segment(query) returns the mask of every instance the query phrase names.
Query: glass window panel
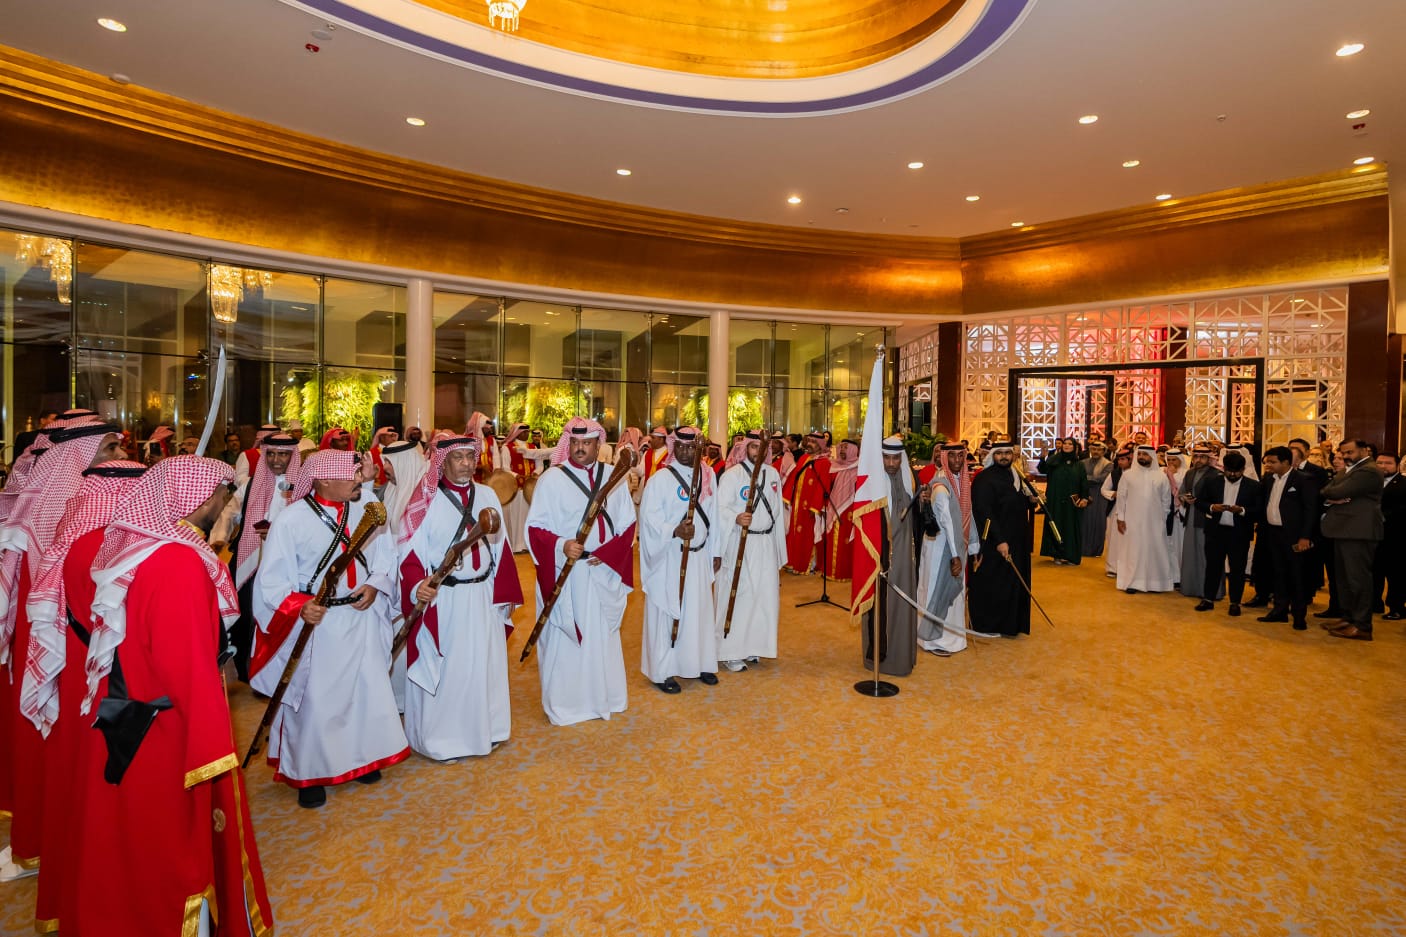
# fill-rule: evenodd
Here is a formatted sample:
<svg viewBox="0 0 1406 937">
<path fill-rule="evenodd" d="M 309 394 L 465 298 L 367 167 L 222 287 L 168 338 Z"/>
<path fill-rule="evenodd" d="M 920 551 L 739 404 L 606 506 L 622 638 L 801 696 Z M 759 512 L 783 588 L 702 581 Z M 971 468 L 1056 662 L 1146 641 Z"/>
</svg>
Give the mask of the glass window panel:
<svg viewBox="0 0 1406 937">
<path fill-rule="evenodd" d="M 205 277 L 201 262 L 171 255 L 82 242 L 77 244 L 74 289 L 74 313 L 78 346 L 96 349 L 193 357 L 206 347 L 208 336 L 204 291 Z"/>
<path fill-rule="evenodd" d="M 555 380 L 574 377 L 577 353 L 577 312 L 576 307 L 508 299 L 505 303 L 503 334 L 503 375 L 519 377 L 541 377 Z"/>
<path fill-rule="evenodd" d="M 690 384 L 656 383 L 651 385 L 651 404 L 650 425 L 661 425 L 670 428 L 686 425 L 699 426 L 707 433 L 707 383 Z"/>
<path fill-rule="evenodd" d="M 650 406 L 648 385 L 651 319 L 650 314 L 604 309 L 581 309 L 576 339 L 577 375 L 583 386 L 582 391 L 587 415 L 601 422 L 611 440 L 616 438 L 624 426 L 649 427 Z"/>
<path fill-rule="evenodd" d="M 404 369 L 407 291 L 405 287 L 355 280 L 326 278 L 323 288 L 323 361 L 329 364 L 388 370 Z"/>
<path fill-rule="evenodd" d="M 462 432 L 473 412 L 481 411 L 497 422 L 499 418 L 499 380 L 497 374 L 467 373 L 452 371 L 435 371 L 434 423 L 439 428 Z"/>
<path fill-rule="evenodd" d="M 826 384 L 827 326 L 823 324 L 778 322 L 776 328 L 776 344 L 774 354 L 775 381 L 778 392 L 787 387 L 810 388 L 823 388 Z"/>
<path fill-rule="evenodd" d="M 102 418 L 122 423 L 136 440 L 146 439 L 157 426 L 164 424 L 175 429 L 177 444 L 186 436 L 198 436 L 202 431 L 206 414 L 208 370 L 198 359 L 78 348 L 76 356 L 75 404 L 98 411 Z"/>
<path fill-rule="evenodd" d="M 7 230 L 0 230 L 0 299 L 5 304 L 0 322 L 0 342 L 68 342 L 72 334 L 71 309 L 72 241 Z M 68 282 L 65 299 L 60 299 L 60 282 Z M 14 400 L 7 388 L 6 400 Z"/>
<path fill-rule="evenodd" d="M 650 353 L 650 379 L 652 384 L 706 385 L 708 378 L 709 319 L 705 317 L 670 314 L 654 314 L 651 326 Z"/>
<path fill-rule="evenodd" d="M 433 299 L 433 316 L 435 327 L 436 371 L 461 371 L 494 374 L 498 372 L 501 321 L 498 298 L 447 292 L 435 292 Z M 515 321 L 520 321 L 516 315 L 509 313 Z M 528 358 L 524 354 L 524 367 Z"/>
<path fill-rule="evenodd" d="M 566 422 L 585 409 L 583 389 L 577 382 L 567 379 L 505 378 L 503 382 L 501 420 L 504 425 L 514 422 L 527 422 L 533 430 L 542 430 L 545 441 L 553 441 L 559 437 Z"/>
<path fill-rule="evenodd" d="M 3 411 L 4 434 L 3 444 L 12 444 L 19 433 L 38 428 L 45 413 L 57 413 L 67 409 L 69 398 L 69 362 L 61 345 L 51 343 L 37 344 L 2 343 L 0 347 L 0 384 L 5 390 L 0 406 Z M 0 454 L 0 462 L 11 464 L 20 453 L 7 450 Z"/>
<path fill-rule="evenodd" d="M 377 403 L 398 401 L 397 389 L 403 380 L 403 371 L 337 367 L 326 367 L 323 371 L 321 408 L 319 428 L 323 433 L 327 428 L 339 427 L 350 431 L 356 439 L 355 448 L 364 451 L 371 445 L 374 428 L 372 424 L 373 409 Z"/>
<path fill-rule="evenodd" d="M 262 361 L 314 362 L 318 357 L 318 318 L 321 302 L 322 286 L 321 277 L 251 268 L 230 268 L 223 265 L 211 265 L 211 269 L 222 267 L 239 271 L 238 283 L 228 287 L 237 298 L 235 324 L 221 329 L 230 357 Z M 212 279 L 220 274 L 211 272 Z"/>
<path fill-rule="evenodd" d="M 790 324 L 733 318 L 729 325 L 729 380 L 731 384 L 748 387 L 763 387 L 771 384 L 773 373 L 773 330 L 790 331 Z"/>
</svg>

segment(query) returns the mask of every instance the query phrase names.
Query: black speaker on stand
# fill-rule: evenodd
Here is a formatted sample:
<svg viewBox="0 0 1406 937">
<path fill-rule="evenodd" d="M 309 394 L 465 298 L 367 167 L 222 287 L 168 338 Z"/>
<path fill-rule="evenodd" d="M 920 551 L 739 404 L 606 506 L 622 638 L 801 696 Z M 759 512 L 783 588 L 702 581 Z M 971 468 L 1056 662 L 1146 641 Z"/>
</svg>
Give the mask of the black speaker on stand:
<svg viewBox="0 0 1406 937">
<path fill-rule="evenodd" d="M 372 433 L 384 427 L 390 427 L 397 433 L 400 438 L 404 439 L 404 407 L 402 403 L 395 403 L 381 402 L 373 405 L 372 418 Z"/>
</svg>

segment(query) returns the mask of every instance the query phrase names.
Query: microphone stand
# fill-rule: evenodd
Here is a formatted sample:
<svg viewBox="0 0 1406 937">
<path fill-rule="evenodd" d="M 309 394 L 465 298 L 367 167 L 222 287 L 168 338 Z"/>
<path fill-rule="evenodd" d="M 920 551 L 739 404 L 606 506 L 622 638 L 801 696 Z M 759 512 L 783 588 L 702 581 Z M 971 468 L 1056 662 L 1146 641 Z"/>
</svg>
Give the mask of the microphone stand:
<svg viewBox="0 0 1406 937">
<path fill-rule="evenodd" d="M 825 548 L 825 538 L 822 534 L 821 546 L 822 552 L 822 595 L 816 599 L 799 603 L 795 606 L 799 608 L 819 604 L 828 604 L 835 607 L 848 610 L 846 606 L 831 599 L 828 595 L 828 580 L 829 550 Z M 826 505 L 833 510 L 834 506 L 830 496 L 830 490 L 819 477 L 818 472 L 816 476 L 824 495 Z M 838 527 L 840 523 L 839 511 L 835 511 L 837 515 L 836 526 Z M 813 465 L 816 460 L 812 460 L 807 466 Z M 838 537 L 838 531 L 835 536 Z"/>
</svg>

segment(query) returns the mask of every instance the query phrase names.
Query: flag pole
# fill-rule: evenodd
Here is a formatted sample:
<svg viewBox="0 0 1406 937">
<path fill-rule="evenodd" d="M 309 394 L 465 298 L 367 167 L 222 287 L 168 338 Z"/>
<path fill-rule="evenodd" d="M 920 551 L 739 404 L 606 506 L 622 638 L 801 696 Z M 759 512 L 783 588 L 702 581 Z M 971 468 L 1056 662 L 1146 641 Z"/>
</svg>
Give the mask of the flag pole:
<svg viewBox="0 0 1406 937">
<path fill-rule="evenodd" d="M 884 631 L 887 621 L 887 573 L 891 548 L 887 505 L 878 507 L 880 556 L 878 574 L 874 579 L 875 596 L 867 613 L 870 631 L 869 649 L 873 659 L 873 678 L 854 683 L 854 690 L 861 695 L 877 698 L 894 697 L 900 692 L 895 684 L 880 679 L 880 663 L 885 651 Z M 875 370 L 872 377 L 863 434 L 861 438 L 861 468 L 864 463 L 865 447 L 879 447 L 882 436 L 883 399 L 880 380 L 882 363 L 885 356 L 885 346 L 881 343 L 876 346 Z"/>
</svg>

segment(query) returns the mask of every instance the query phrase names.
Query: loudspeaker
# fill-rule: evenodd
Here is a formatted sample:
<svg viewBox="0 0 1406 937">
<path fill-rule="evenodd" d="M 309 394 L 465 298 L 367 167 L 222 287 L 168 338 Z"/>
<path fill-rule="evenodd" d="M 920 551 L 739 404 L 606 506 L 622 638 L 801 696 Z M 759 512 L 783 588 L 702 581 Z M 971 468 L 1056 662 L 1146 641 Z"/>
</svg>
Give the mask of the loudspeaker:
<svg viewBox="0 0 1406 937">
<path fill-rule="evenodd" d="M 390 403 L 382 402 L 373 405 L 372 420 L 373 433 L 383 427 L 391 427 L 403 440 L 404 436 L 404 409 L 402 403 Z"/>
</svg>

